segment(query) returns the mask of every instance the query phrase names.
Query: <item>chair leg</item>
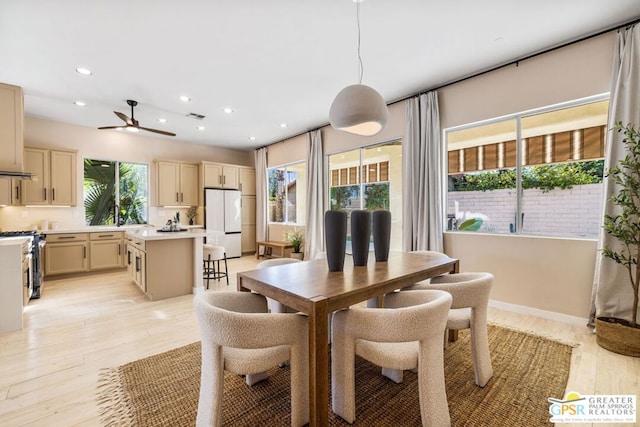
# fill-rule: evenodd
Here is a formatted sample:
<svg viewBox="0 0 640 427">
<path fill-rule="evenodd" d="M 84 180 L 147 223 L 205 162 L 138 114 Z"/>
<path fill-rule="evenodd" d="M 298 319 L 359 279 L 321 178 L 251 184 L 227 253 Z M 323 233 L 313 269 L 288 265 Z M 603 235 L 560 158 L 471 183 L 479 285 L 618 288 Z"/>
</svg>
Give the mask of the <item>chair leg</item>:
<svg viewBox="0 0 640 427">
<path fill-rule="evenodd" d="M 268 374 L 265 372 L 259 372 L 261 373 L 251 374 L 247 374 L 245 378 L 246 384 L 249 386 L 253 386 L 253 385 L 265 380 L 268 379 Z"/>
<path fill-rule="evenodd" d="M 394 382 L 398 384 L 402 383 L 403 381 L 403 370 L 384 368 L 382 368 L 382 375 L 388 378 Z"/>
<path fill-rule="evenodd" d="M 227 264 L 227 260 L 226 253 L 224 255 L 225 274 L 225 275 L 227 283 L 227 286 L 229 286 L 228 267 Z"/>
</svg>

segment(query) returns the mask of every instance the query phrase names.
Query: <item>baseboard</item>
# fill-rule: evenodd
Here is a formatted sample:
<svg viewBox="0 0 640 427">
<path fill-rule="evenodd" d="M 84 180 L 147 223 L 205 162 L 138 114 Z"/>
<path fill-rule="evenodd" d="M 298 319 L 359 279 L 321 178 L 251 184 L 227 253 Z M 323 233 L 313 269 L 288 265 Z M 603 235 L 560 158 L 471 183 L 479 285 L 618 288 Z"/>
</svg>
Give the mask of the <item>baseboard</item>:
<svg viewBox="0 0 640 427">
<path fill-rule="evenodd" d="M 550 320 L 557 321 L 573 325 L 586 327 L 588 320 L 587 318 L 582 318 L 561 313 L 543 310 L 526 306 L 519 305 L 492 300 L 489 300 L 489 307 L 493 307 L 507 311 L 530 315 Z"/>
</svg>

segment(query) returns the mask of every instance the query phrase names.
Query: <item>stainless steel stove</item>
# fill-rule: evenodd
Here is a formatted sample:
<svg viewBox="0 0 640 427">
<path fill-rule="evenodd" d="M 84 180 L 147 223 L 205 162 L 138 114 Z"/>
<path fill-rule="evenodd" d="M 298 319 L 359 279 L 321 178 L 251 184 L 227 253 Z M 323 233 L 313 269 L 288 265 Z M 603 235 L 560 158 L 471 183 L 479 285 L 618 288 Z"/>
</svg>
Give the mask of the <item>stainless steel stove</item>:
<svg viewBox="0 0 640 427">
<path fill-rule="evenodd" d="M 6 232 L 0 232 L 0 238 L 31 237 L 30 255 L 31 259 L 29 271 L 26 272 L 25 295 L 29 295 L 29 298 L 34 299 L 40 298 L 43 288 L 43 249 L 46 236 L 34 231 L 8 231 Z"/>
</svg>

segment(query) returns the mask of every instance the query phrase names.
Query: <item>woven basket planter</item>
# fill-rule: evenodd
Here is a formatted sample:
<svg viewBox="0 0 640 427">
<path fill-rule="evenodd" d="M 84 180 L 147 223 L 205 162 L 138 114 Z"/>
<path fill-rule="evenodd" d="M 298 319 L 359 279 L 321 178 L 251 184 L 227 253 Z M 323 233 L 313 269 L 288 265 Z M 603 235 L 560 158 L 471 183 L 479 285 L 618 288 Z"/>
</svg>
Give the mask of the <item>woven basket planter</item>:
<svg viewBox="0 0 640 427">
<path fill-rule="evenodd" d="M 636 357 L 640 357 L 640 328 L 636 328 L 629 326 L 627 321 L 614 318 L 601 317 L 596 319 L 596 335 L 597 343 L 602 347 L 608 350 L 619 354 Z"/>
</svg>

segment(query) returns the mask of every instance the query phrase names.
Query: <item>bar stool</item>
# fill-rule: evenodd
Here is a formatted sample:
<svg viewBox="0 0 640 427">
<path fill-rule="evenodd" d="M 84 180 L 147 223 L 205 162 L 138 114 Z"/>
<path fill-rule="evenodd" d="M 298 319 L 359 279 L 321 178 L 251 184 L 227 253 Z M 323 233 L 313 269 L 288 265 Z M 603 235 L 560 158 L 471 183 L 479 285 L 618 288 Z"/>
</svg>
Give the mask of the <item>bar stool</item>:
<svg viewBox="0 0 640 427">
<path fill-rule="evenodd" d="M 203 244 L 203 278 L 206 279 L 206 289 L 209 289 L 209 285 L 210 279 L 220 280 L 222 278 L 226 278 L 227 286 L 229 285 L 228 271 L 227 266 L 226 250 L 223 246 L 207 244 Z M 220 260 L 224 260 L 224 271 L 221 270 L 220 265 Z"/>
</svg>

